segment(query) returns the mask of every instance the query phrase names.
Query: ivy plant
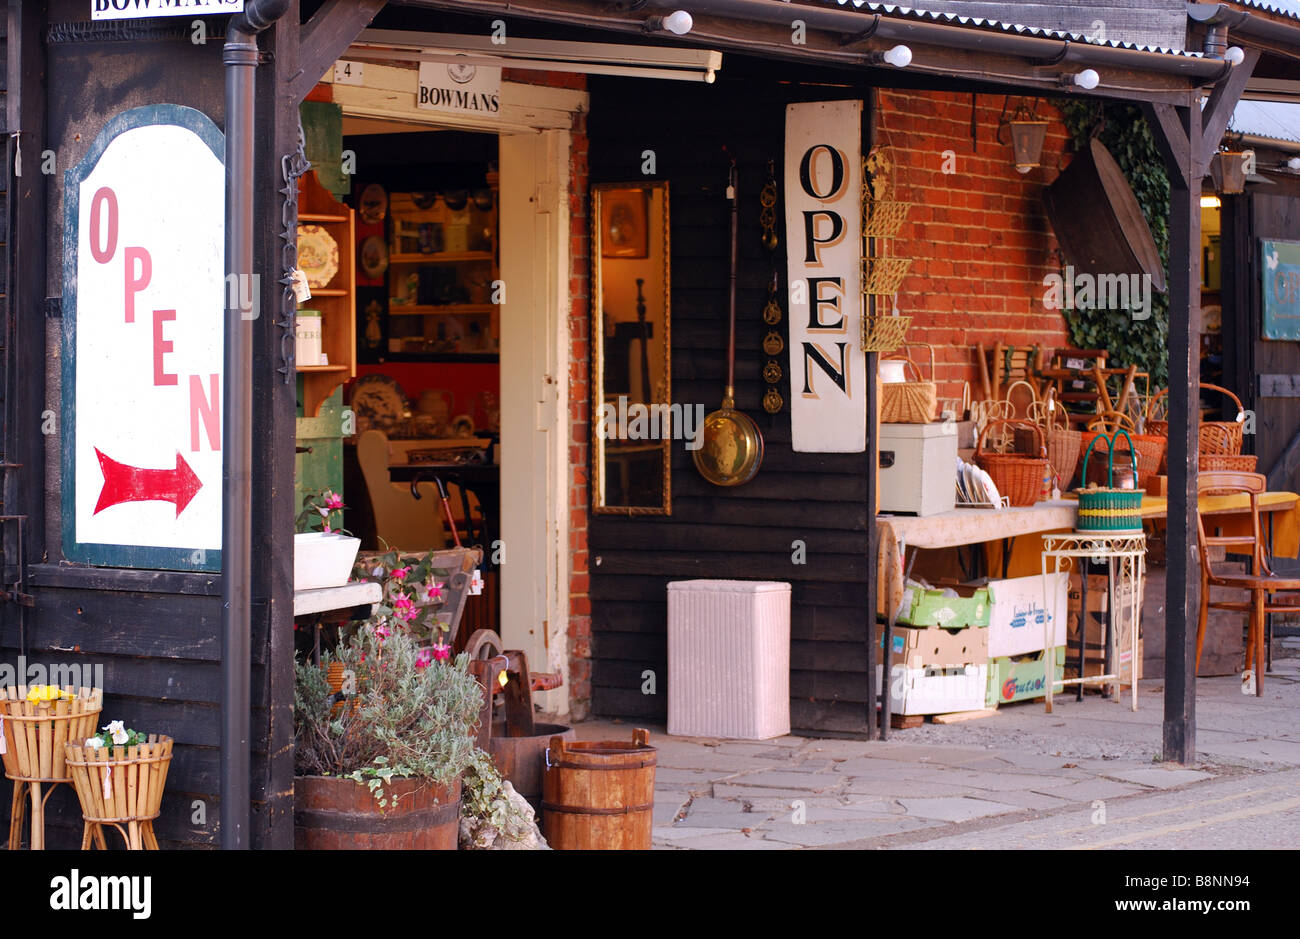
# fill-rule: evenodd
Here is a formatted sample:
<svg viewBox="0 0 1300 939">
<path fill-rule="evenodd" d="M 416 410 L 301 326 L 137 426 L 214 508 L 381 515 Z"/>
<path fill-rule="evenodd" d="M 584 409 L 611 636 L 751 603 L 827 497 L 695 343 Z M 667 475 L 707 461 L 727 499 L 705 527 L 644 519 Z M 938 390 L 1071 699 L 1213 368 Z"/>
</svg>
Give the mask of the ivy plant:
<svg viewBox="0 0 1300 939">
<path fill-rule="evenodd" d="M 1150 229 L 1168 280 L 1170 182 L 1151 127 L 1140 109 L 1134 105 L 1110 102 L 1103 104 L 1073 98 L 1059 104 L 1076 152 L 1084 148 L 1098 126 L 1097 136 L 1116 161 L 1131 186 Z M 1128 309 L 1064 309 L 1071 342 L 1079 348 L 1108 350 L 1108 363 L 1115 366 L 1136 365 L 1151 376 L 1151 388 L 1166 386 L 1168 378 L 1169 295 L 1153 292 L 1149 319 L 1135 319 Z"/>
</svg>

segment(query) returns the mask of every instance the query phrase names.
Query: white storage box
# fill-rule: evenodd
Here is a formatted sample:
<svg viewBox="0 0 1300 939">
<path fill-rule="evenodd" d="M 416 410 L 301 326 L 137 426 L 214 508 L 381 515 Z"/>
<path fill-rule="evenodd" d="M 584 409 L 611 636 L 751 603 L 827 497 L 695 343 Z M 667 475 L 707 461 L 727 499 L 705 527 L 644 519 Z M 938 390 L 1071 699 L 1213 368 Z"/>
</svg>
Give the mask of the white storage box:
<svg viewBox="0 0 1300 939">
<path fill-rule="evenodd" d="M 766 739 L 789 734 L 790 584 L 781 582 L 694 580 L 668 583 L 668 733 L 672 735 L 751 739 Z"/>
<path fill-rule="evenodd" d="M 955 423 L 937 422 L 925 424 L 881 423 L 879 434 L 879 449 L 882 454 L 893 453 L 892 464 L 885 467 L 888 457 L 882 457 L 879 473 L 879 507 L 881 511 L 910 513 L 926 516 L 954 510 L 956 494 L 957 427 Z"/>
<path fill-rule="evenodd" d="M 988 585 L 991 605 L 988 648 L 990 658 L 1020 655 L 1047 649 L 1045 625 L 1049 621 L 1053 627 L 1052 647 L 1065 645 L 1068 613 L 1068 572 L 991 581 Z M 1045 610 L 1044 576 L 1048 577 L 1047 605 Z"/>
<path fill-rule="evenodd" d="M 949 713 L 984 709 L 987 689 L 988 663 L 943 668 L 939 666 L 906 667 L 894 664 L 889 688 L 892 713 L 904 715 Z M 878 688 L 883 666 L 877 664 L 876 671 Z"/>
</svg>

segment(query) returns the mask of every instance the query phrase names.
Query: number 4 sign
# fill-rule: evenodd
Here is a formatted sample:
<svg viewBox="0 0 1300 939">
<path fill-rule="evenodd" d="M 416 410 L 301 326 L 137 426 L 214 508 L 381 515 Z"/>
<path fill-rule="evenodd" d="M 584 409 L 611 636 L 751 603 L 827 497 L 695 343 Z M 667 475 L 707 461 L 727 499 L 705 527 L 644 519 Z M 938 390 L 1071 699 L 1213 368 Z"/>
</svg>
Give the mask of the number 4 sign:
<svg viewBox="0 0 1300 939">
<path fill-rule="evenodd" d="M 166 105 L 132 109 L 109 120 L 82 161 L 65 174 L 63 341 L 63 553 L 70 560 L 99 565 L 189 570 L 220 570 L 222 465 L 221 441 L 224 291 L 224 137 L 208 117 L 191 108 Z"/>
</svg>

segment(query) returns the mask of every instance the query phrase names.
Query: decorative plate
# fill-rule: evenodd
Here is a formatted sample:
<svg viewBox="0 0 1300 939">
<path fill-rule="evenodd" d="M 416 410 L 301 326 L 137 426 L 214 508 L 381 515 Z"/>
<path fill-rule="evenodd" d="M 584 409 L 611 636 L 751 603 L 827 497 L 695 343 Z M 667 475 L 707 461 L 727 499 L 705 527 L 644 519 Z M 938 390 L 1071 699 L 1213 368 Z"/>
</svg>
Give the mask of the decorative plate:
<svg viewBox="0 0 1300 939">
<path fill-rule="evenodd" d="M 369 223 L 379 223 L 385 219 L 388 205 L 388 196 L 383 186 L 377 183 L 371 183 L 364 188 L 361 194 L 359 202 L 359 210 L 362 221 Z"/>
<path fill-rule="evenodd" d="M 410 414 L 409 402 L 399 384 L 389 376 L 381 374 L 371 374 L 358 379 L 354 387 L 350 404 L 355 416 L 357 435 L 368 429 L 375 429 L 390 434 L 404 422 Z"/>
<path fill-rule="evenodd" d="M 360 247 L 360 260 L 362 269 L 368 277 L 377 279 L 382 277 L 388 267 L 389 261 L 387 245 L 382 237 L 377 235 L 372 235 L 363 240 Z"/>
<path fill-rule="evenodd" d="M 337 241 L 321 226 L 312 224 L 300 224 L 298 228 L 298 258 L 299 266 L 307 276 L 309 287 L 316 289 L 325 288 L 339 271 L 339 250 Z"/>
</svg>

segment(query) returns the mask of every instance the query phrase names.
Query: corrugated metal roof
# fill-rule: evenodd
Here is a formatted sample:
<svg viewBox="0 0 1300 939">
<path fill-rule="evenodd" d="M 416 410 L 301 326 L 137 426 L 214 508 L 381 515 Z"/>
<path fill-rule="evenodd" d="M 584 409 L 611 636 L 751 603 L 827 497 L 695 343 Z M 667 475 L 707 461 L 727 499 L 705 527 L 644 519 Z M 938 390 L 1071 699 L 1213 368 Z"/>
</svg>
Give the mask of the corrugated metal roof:
<svg viewBox="0 0 1300 939">
<path fill-rule="evenodd" d="M 1264 101 L 1242 100 L 1236 105 L 1230 126 L 1231 132 L 1296 143 L 1300 143 L 1300 104 Z"/>
<path fill-rule="evenodd" d="M 1294 18 L 1300 20 L 1300 0 L 1233 0 L 1240 5 Z"/>
<path fill-rule="evenodd" d="M 1200 58 L 1202 53 L 1173 48 L 1113 40 L 1100 41 L 1088 38 L 1085 34 L 1007 22 L 991 18 L 962 15 L 956 13 L 927 11 L 893 4 L 869 2 L 865 0 L 823 0 L 841 7 L 851 7 L 860 12 L 896 18 L 909 19 L 1043 38 L 1057 39 L 1100 46 Z M 1008 14 L 1015 14 L 1014 4 L 1006 3 L 997 5 L 1005 8 Z"/>
</svg>

